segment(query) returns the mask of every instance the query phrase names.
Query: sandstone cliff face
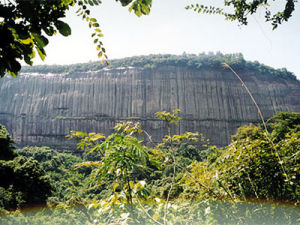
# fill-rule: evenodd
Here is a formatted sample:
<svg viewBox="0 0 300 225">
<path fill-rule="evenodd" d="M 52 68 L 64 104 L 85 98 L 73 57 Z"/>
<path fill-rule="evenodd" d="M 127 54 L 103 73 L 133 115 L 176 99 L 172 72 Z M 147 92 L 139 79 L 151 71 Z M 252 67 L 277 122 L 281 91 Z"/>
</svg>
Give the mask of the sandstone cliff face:
<svg viewBox="0 0 300 225">
<path fill-rule="evenodd" d="M 201 132 L 215 144 L 220 146 L 228 144 L 231 136 L 239 126 L 253 122 L 259 121 L 257 110 L 239 81 L 232 73 L 226 70 L 190 69 L 186 67 L 172 66 L 160 66 L 154 69 L 147 69 L 135 67 L 108 69 L 104 69 L 93 72 L 65 74 L 22 74 L 17 78 L 4 78 L 0 80 L 0 123 L 5 125 L 18 145 L 50 145 L 62 148 L 68 145 L 65 136 L 71 130 L 94 132 L 110 133 L 116 121 L 123 120 L 140 120 L 144 129 L 153 135 L 154 140 L 159 141 L 167 131 L 162 122 L 156 120 L 154 115 L 156 111 L 180 109 L 183 119 L 174 132 L 195 131 Z M 279 111 L 291 111 L 300 112 L 300 86 L 298 81 L 288 81 L 270 76 L 245 72 L 240 74 L 257 101 L 265 118 L 269 118 Z"/>
</svg>

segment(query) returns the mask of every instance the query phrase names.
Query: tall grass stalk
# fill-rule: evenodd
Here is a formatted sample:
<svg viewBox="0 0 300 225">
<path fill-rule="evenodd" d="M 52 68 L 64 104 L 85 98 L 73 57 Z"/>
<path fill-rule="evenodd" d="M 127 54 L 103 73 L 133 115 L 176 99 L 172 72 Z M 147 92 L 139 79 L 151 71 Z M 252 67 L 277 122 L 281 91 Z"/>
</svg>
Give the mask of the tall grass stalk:
<svg viewBox="0 0 300 225">
<path fill-rule="evenodd" d="M 282 159 L 280 157 L 279 153 L 276 148 L 274 143 L 271 138 L 271 136 L 267 128 L 266 124 L 259 106 L 258 105 L 255 99 L 245 83 L 241 78 L 231 66 L 224 62 L 220 64 L 225 68 L 226 68 L 230 69 L 233 73 L 239 80 L 242 84 L 242 85 L 245 89 L 249 95 L 252 101 L 255 105 L 257 109 L 259 116 L 262 122 L 264 127 L 265 133 L 267 139 L 271 144 L 276 153 L 279 163 L 283 172 L 286 177 L 288 182 L 290 182 L 290 179 L 287 173 L 285 168 L 284 168 Z"/>
</svg>

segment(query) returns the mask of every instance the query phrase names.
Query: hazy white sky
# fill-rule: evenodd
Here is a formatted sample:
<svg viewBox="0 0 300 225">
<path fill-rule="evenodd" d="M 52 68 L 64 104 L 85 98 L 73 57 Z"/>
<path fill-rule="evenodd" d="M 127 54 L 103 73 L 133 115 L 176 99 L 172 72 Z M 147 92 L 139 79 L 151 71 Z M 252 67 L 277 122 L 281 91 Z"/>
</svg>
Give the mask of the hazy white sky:
<svg viewBox="0 0 300 225">
<path fill-rule="evenodd" d="M 291 19 L 273 31 L 271 25 L 264 22 L 263 11 L 250 17 L 248 26 L 240 26 L 235 22 L 225 21 L 222 16 L 197 14 L 193 11 L 183 9 L 188 3 L 204 2 L 199 0 L 154 0 L 150 15 L 139 18 L 118 3 L 113 0 L 104 0 L 100 6 L 92 7 L 92 14 L 99 22 L 104 35 L 103 40 L 109 59 L 140 55 L 164 53 L 176 54 L 189 53 L 213 52 L 232 53 L 241 52 L 247 60 L 256 60 L 270 66 L 277 68 L 285 67 L 296 74 L 300 80 L 300 4 L 296 3 L 296 11 Z M 67 64 L 92 61 L 98 60 L 96 48 L 91 37 L 92 30 L 88 29 L 88 24 L 75 15 L 76 7 L 68 13 L 66 20 L 72 28 L 72 36 L 64 37 L 60 35 L 50 38 L 50 44 L 46 47 L 47 57 L 44 63 L 36 59 L 36 64 Z M 215 2 L 222 4 L 223 0 L 205 2 Z"/>
</svg>

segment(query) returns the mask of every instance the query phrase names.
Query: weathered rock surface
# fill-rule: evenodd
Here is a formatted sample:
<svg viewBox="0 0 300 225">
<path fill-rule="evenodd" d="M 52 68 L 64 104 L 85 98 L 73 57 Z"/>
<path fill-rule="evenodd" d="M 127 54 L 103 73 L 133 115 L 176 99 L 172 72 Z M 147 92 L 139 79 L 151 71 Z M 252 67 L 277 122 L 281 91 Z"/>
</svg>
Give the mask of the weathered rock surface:
<svg viewBox="0 0 300 225">
<path fill-rule="evenodd" d="M 148 69 L 136 67 L 105 69 L 93 72 L 65 74 L 22 74 L 17 78 L 11 78 L 7 77 L 0 79 L 0 123 L 5 125 L 18 145 L 49 145 L 61 148 L 68 146 L 65 136 L 71 130 L 101 132 L 107 134 L 111 132 L 115 122 L 122 119 L 129 120 L 140 120 L 144 129 L 153 135 L 154 140 L 159 141 L 167 131 L 162 122 L 156 120 L 154 115 L 156 111 L 180 109 L 182 120 L 174 132 L 195 131 L 202 132 L 213 144 L 222 145 L 228 144 L 231 136 L 236 130 L 241 125 L 259 121 L 258 113 L 249 96 L 237 78 L 229 70 L 193 69 L 182 66 L 160 66 L 154 69 Z M 254 74 L 250 70 L 240 74 L 257 101 L 265 118 L 269 118 L 279 111 L 291 111 L 300 112 L 300 86 L 298 81 L 290 81 L 266 75 Z"/>
</svg>

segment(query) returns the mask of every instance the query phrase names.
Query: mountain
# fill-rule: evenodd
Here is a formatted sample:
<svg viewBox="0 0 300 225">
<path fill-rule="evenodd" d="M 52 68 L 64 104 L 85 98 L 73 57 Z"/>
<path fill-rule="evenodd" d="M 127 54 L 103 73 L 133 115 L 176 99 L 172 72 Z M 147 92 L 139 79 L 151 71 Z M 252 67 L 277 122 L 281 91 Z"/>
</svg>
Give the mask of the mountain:
<svg viewBox="0 0 300 225">
<path fill-rule="evenodd" d="M 46 66 L 24 67 L 18 78 L 7 77 L 0 79 L 0 123 L 5 125 L 19 146 L 30 145 L 48 145 L 59 149 L 72 148 L 73 143 L 66 140 L 65 136 L 71 130 L 93 132 L 110 133 L 116 121 L 123 120 L 130 120 L 141 121 L 143 128 L 152 134 L 154 140 L 159 141 L 167 131 L 164 123 L 157 120 L 154 114 L 156 111 L 180 109 L 182 120 L 172 132 L 197 131 L 202 132 L 206 138 L 210 139 L 212 144 L 220 146 L 226 145 L 239 126 L 253 122 L 259 122 L 259 117 L 256 109 L 245 89 L 235 75 L 228 69 L 221 66 L 222 61 L 228 63 L 242 78 L 252 93 L 266 119 L 272 116 L 279 111 L 289 111 L 300 112 L 300 83 L 293 74 L 284 69 L 277 70 L 256 62 L 249 62 L 244 60 L 241 54 L 232 54 L 226 55 L 218 54 L 183 55 L 179 56 L 171 55 L 154 55 L 134 57 L 117 60 L 112 60 L 110 66 L 105 67 L 98 62 L 63 66 Z"/>
</svg>

